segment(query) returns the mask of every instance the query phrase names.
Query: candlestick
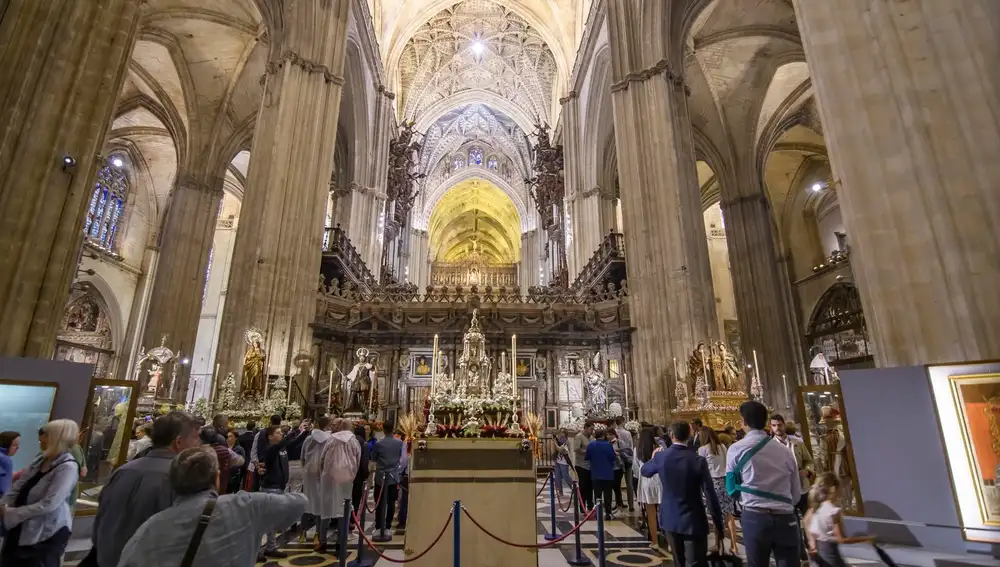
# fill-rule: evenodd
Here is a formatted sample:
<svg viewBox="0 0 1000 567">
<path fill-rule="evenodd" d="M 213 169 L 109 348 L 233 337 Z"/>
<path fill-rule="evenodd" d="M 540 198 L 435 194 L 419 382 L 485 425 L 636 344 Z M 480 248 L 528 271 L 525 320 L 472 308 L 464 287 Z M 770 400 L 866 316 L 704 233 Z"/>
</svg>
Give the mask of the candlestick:
<svg viewBox="0 0 1000 567">
<path fill-rule="evenodd" d="M 512 350 L 511 348 L 512 356 L 512 391 L 513 389 L 512 395 L 514 400 L 517 400 L 518 396 L 517 383 L 517 369 L 516 346 L 516 335 L 512 335 Z"/>
<path fill-rule="evenodd" d="M 220 363 L 217 363 L 215 369 L 215 373 L 212 380 L 210 388 L 211 388 L 210 395 L 210 404 L 214 405 L 217 396 L 218 388 L 218 379 L 220 367 Z"/>
<path fill-rule="evenodd" d="M 439 341 L 438 336 L 436 333 L 433 338 L 432 366 L 431 383 L 431 396 L 435 395 L 436 383 L 436 374 L 438 369 L 439 353 L 438 349 L 439 347 Z"/>
</svg>

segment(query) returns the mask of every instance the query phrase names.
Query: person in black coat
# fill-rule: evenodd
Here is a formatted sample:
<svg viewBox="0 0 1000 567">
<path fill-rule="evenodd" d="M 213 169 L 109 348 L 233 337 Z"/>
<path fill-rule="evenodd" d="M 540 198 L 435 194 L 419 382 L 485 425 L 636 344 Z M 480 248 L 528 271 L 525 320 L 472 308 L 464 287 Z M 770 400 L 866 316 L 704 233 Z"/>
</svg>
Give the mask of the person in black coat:
<svg viewBox="0 0 1000 567">
<path fill-rule="evenodd" d="M 361 447 L 361 451 L 358 469 L 354 481 L 352 489 L 352 498 L 355 510 L 360 510 L 361 502 L 364 491 L 364 485 L 369 475 L 370 449 L 367 444 L 364 437 L 365 433 L 365 426 L 359 425 L 354 428 L 354 432 Z"/>
</svg>

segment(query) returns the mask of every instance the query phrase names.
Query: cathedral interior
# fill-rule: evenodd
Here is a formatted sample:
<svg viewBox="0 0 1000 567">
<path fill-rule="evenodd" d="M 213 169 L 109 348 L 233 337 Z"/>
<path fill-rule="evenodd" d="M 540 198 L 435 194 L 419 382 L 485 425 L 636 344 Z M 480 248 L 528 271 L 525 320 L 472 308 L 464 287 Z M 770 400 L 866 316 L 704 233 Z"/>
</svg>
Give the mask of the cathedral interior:
<svg viewBox="0 0 1000 567">
<path fill-rule="evenodd" d="M 834 383 L 837 372 L 1000 358 L 1000 192 L 1000 3 L 984 0 L 826 0 L 58 0 L 0 0 L 0 355 L 92 364 L 94 384 L 132 385 L 139 411 L 213 403 L 222 396 L 279 393 L 304 416 L 349 410 L 390 422 L 425 409 L 435 370 L 454 371 L 473 312 L 477 309 L 488 358 L 513 368 L 522 410 L 539 415 L 548 433 L 576 419 L 614 415 L 657 424 L 707 391 L 739 393 L 802 420 L 801 389 Z M 368 370 L 364 392 L 353 392 L 359 363 Z"/>
</svg>

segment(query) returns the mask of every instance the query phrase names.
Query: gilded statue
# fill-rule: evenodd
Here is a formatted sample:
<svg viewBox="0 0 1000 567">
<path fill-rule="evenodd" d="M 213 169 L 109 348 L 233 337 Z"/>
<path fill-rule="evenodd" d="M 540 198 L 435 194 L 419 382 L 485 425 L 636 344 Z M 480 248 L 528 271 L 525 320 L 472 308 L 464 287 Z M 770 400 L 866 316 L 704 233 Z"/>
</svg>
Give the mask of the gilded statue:
<svg viewBox="0 0 1000 567">
<path fill-rule="evenodd" d="M 417 359 L 416 370 L 416 374 L 420 376 L 431 375 L 431 368 L 427 361 L 426 357 L 422 356 Z"/>
<path fill-rule="evenodd" d="M 243 368 L 243 375 L 241 385 L 241 390 L 245 396 L 253 393 L 263 393 L 265 382 L 265 376 L 264 371 L 266 358 L 266 354 L 261 347 L 262 335 L 259 331 L 252 329 L 246 332 L 246 340 L 248 347 L 244 357 Z"/>
<path fill-rule="evenodd" d="M 687 378 L 688 392 L 695 392 L 697 381 L 699 377 L 703 378 L 707 381 L 710 379 L 706 370 L 706 362 L 707 355 L 705 352 L 703 342 L 699 342 L 688 359 L 688 367 Z"/>
<path fill-rule="evenodd" d="M 719 371 L 716 374 L 716 388 L 728 391 L 741 392 L 745 390 L 745 385 L 742 378 L 741 371 L 741 366 L 733 352 L 721 341 L 716 341 L 716 347 L 721 363 Z M 714 365 L 714 356 L 713 358 L 713 367 Z"/>
</svg>

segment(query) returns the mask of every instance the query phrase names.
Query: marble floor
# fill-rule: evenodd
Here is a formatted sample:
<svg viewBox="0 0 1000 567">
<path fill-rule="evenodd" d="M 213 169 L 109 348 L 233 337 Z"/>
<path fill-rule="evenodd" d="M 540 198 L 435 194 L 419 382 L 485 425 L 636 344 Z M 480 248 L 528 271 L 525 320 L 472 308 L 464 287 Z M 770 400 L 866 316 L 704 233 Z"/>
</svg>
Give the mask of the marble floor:
<svg viewBox="0 0 1000 567">
<path fill-rule="evenodd" d="M 642 533 L 637 504 L 636 511 L 631 513 L 626 510 L 616 511 L 616 519 L 605 522 L 606 567 L 648 567 L 673 565 L 671 554 L 652 545 Z M 302 566 L 323 567 L 338 564 L 338 557 L 314 553 L 309 536 L 309 543 L 300 543 L 297 539 L 281 547 L 289 556 L 283 559 L 273 559 L 259 565 L 266 567 L 285 567 Z M 538 567 L 568 567 L 577 554 L 572 536 L 551 547 L 540 549 Z M 550 533 L 551 523 L 549 489 L 543 486 L 546 480 L 540 479 L 537 484 L 539 494 L 536 499 L 538 544 L 548 543 L 544 537 Z M 581 527 L 581 558 L 593 566 L 598 566 L 597 521 L 589 521 Z M 567 490 L 565 497 L 556 501 L 556 530 L 560 535 L 570 530 L 574 523 Z M 380 551 L 388 557 L 399 560 L 403 559 L 405 531 L 394 532 L 390 541 L 378 545 Z M 63 565 L 74 566 L 88 552 L 87 542 L 72 541 Z M 357 557 L 357 534 L 349 538 L 350 544 L 347 561 L 352 563 Z M 376 557 L 374 552 L 367 550 L 366 557 L 373 558 L 375 567 L 388 567 L 395 563 Z M 848 559 L 847 563 L 853 566 L 874 566 L 882 563 Z M 372 521 L 366 521 L 366 532 L 370 537 L 376 533 Z M 420 510 L 410 510 L 410 521 L 420 521 Z M 744 549 L 739 545 L 740 556 Z"/>
</svg>

